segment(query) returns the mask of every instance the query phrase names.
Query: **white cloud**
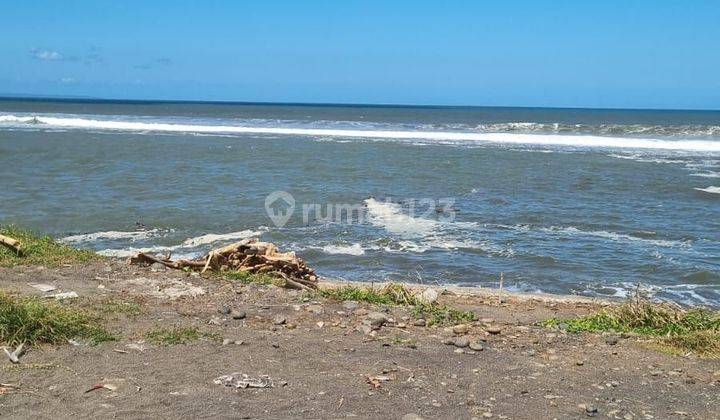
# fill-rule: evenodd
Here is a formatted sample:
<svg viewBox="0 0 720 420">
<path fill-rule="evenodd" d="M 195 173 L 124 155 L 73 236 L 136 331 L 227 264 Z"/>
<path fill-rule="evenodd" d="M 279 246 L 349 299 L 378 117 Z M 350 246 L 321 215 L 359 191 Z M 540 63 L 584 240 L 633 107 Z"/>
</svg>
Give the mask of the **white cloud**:
<svg viewBox="0 0 720 420">
<path fill-rule="evenodd" d="M 40 60 L 47 61 L 51 61 L 62 60 L 64 56 L 58 52 L 54 51 L 34 49 L 30 51 L 32 57 Z"/>
</svg>

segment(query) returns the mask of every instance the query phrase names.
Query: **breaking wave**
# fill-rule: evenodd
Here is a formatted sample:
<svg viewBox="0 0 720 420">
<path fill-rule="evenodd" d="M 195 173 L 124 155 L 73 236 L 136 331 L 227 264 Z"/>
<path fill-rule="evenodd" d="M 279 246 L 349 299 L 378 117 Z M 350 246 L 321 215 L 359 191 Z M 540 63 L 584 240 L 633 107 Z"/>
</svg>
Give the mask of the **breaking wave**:
<svg viewBox="0 0 720 420">
<path fill-rule="evenodd" d="M 459 131 L 451 131 L 454 125 L 440 125 L 442 131 L 427 131 L 427 125 L 411 126 L 403 125 L 399 127 L 383 124 L 369 124 L 360 125 L 347 123 L 338 128 L 333 125 L 327 128 L 320 121 L 321 128 L 284 121 L 275 122 L 265 121 L 263 125 L 254 120 L 238 122 L 251 125 L 227 125 L 228 120 L 201 121 L 173 119 L 171 123 L 140 118 L 122 117 L 129 119 L 106 118 L 87 118 L 75 115 L 55 116 L 38 115 L 32 116 L 0 115 L 0 124 L 12 126 L 23 125 L 37 125 L 49 128 L 61 128 L 150 132 L 210 134 L 263 134 L 355 138 L 393 140 L 419 140 L 435 142 L 448 142 L 573 147 L 592 148 L 664 150 L 700 152 L 720 152 L 720 141 L 705 139 L 718 137 L 720 128 L 712 126 L 682 126 L 676 127 L 671 135 L 658 128 L 643 130 L 633 126 L 614 125 L 614 129 L 597 128 L 584 130 L 585 126 L 569 125 L 564 126 L 530 123 L 510 123 L 461 127 Z M 633 135 L 658 136 L 664 138 L 632 137 Z"/>
</svg>

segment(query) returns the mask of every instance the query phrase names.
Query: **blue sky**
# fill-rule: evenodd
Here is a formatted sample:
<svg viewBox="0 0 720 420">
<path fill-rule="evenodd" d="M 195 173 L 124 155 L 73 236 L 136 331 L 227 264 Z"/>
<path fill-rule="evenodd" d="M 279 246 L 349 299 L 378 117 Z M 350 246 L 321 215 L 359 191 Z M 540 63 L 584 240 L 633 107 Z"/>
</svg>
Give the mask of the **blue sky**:
<svg viewBox="0 0 720 420">
<path fill-rule="evenodd" d="M 0 93 L 115 98 L 358 103 L 720 109 L 720 2 L 716 1 L 467 1 L 189 1 L 0 1 Z"/>
</svg>

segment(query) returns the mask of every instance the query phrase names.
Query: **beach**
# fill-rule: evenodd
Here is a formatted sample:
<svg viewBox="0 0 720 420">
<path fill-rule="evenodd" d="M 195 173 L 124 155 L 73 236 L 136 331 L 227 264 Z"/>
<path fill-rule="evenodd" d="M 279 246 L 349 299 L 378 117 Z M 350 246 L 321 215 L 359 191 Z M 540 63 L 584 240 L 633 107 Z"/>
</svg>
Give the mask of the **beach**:
<svg viewBox="0 0 720 420">
<path fill-rule="evenodd" d="M 118 339 L 93 346 L 81 340 L 66 345 L 32 347 L 17 364 L 3 361 L 3 415 L 46 418 L 59 416 L 146 418 L 150 416 L 254 418 L 286 418 L 290 415 L 319 418 L 380 418 L 392 413 L 391 418 L 539 418 L 596 416 L 606 418 L 717 418 L 720 366 L 715 360 L 669 355 L 655 350 L 641 337 L 616 334 L 574 334 L 537 325 L 551 317 L 575 317 L 606 307 L 607 303 L 588 299 L 524 296 L 493 292 L 446 291 L 438 302 L 474 312 L 478 319 L 462 328 L 447 326 L 417 326 L 408 308 L 303 298 L 303 293 L 271 286 L 202 278 L 175 270 L 134 266 L 111 260 L 57 268 L 31 267 L 0 268 L 0 288 L 21 296 L 41 296 L 73 291 L 80 297 L 66 300 L 64 305 L 102 310 L 108 328 Z M 235 388 L 213 382 L 218 378 L 236 373 L 256 378 L 266 374 L 275 386 L 268 388 Z M 198 332 L 179 344 L 152 340 L 151 332 L 185 329 Z M 379 310 L 388 321 L 376 330 L 363 332 L 364 320 Z M 483 344 L 480 351 L 445 343 L 460 338 Z M 29 284 L 50 284 L 55 290 L 41 292 Z"/>
</svg>

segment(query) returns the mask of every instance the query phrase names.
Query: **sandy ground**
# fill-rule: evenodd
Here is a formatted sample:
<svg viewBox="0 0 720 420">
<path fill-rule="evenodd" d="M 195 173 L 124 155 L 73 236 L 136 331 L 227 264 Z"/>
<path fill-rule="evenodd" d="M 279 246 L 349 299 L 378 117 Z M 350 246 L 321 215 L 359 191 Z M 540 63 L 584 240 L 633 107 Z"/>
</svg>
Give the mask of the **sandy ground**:
<svg viewBox="0 0 720 420">
<path fill-rule="evenodd" d="M 508 296 L 503 298 L 486 293 L 467 295 L 457 291 L 442 295 L 439 301 L 476 312 L 478 321 L 456 334 L 449 328 L 416 326 L 406 308 L 386 308 L 321 301 L 305 301 L 300 293 L 271 286 L 247 285 L 216 279 L 209 280 L 179 272 L 152 269 L 105 261 L 80 267 L 0 269 L 0 288 L 25 295 L 43 295 L 74 290 L 80 296 L 67 304 L 96 306 L 107 301 L 138 303 L 143 311 L 140 315 L 108 314 L 108 326 L 121 340 L 94 346 L 81 343 L 30 349 L 17 366 L 4 359 L 0 365 L 0 382 L 14 386 L 1 388 L 0 416 L 20 418 L 376 418 L 509 418 L 516 419 L 600 417 L 629 419 L 720 418 L 720 362 L 658 353 L 636 338 L 589 334 L 573 335 L 537 327 L 535 322 L 552 317 L 587 313 L 598 306 L 598 302 Z M 160 346 L 144 342 L 144 335 L 152 329 L 192 325 L 217 337 L 182 345 Z M 268 374 L 275 388 L 232 388 L 213 382 L 217 377 L 240 372 L 254 378 Z M 377 331 L 361 331 L 369 312 L 381 312 L 391 320 Z M 445 344 L 461 337 L 483 344 L 482 352 Z M 55 291 L 42 292 L 32 287 L 31 282 L 55 285 Z M 112 387 L 85 392 L 98 383 Z M 243 311 L 245 319 L 234 319 L 233 314 Z M 499 334 L 488 333 L 499 326 Z"/>
</svg>

